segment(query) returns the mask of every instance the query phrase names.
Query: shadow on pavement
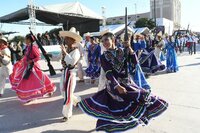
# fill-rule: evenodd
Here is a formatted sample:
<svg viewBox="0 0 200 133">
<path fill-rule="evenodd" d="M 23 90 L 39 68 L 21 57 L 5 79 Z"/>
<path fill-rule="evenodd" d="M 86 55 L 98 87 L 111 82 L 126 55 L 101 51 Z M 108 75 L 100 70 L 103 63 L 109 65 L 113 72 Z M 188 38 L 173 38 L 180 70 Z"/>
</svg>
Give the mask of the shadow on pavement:
<svg viewBox="0 0 200 133">
<path fill-rule="evenodd" d="M 77 84 L 75 91 L 75 92 L 79 92 L 84 91 L 91 88 L 96 87 L 98 87 L 98 85 L 94 84 L 78 83 Z M 97 89 L 97 91 L 98 91 L 98 90 Z"/>
<path fill-rule="evenodd" d="M 62 100 L 57 100 L 49 102 L 41 103 L 38 104 L 24 105 L 17 100 L 9 102 L 7 102 L 0 105 L 3 107 L 5 108 L 1 110 L 0 111 L 0 115 L 2 115 L 1 119 L 0 120 L 0 126 L 1 132 L 7 132 L 20 131 L 32 128 L 50 124 L 54 123 L 58 123 L 60 121 L 59 117 L 62 117 L 62 112 L 61 114 L 62 108 Z"/>
<path fill-rule="evenodd" d="M 180 66 L 178 67 L 182 68 L 180 67 L 185 67 L 196 66 L 200 65 L 200 63 L 193 63 L 195 64 L 191 64 Z"/>
<path fill-rule="evenodd" d="M 66 130 L 64 131 L 52 130 L 41 132 L 44 133 L 91 133 L 95 131 L 95 129 L 93 130 L 88 131 L 74 130 Z"/>
<path fill-rule="evenodd" d="M 168 74 L 170 73 L 167 73 L 166 68 L 165 70 L 156 72 L 157 73 L 151 74 L 150 74 L 148 78 L 152 78 L 150 77 L 155 76 Z"/>
<path fill-rule="evenodd" d="M 27 105 L 25 105 L 19 101 L 17 97 L 15 92 L 10 90 L 7 90 L 4 96 L 0 101 L 1 105 L 0 114 L 0 132 L 3 133 L 8 133 L 16 131 L 21 131 L 29 129 L 43 126 L 56 123 L 61 123 L 62 113 L 63 100 L 61 96 L 60 95 L 59 83 L 54 83 L 57 87 L 57 89 L 53 96 L 49 98 L 40 99 L 36 101 L 34 101 Z M 78 83 L 76 88 L 76 92 L 83 91 L 88 89 L 91 87 L 95 87 L 98 85 L 87 85 L 80 83 Z M 83 113 L 78 107 L 74 107 L 73 110 L 73 115 L 78 115 Z M 82 99 L 89 97 L 93 95 L 93 93 L 89 93 L 89 94 L 80 95 Z M 72 130 L 70 131 L 64 131 L 67 132 L 72 133 L 85 132 L 89 132 L 87 131 L 79 131 Z M 56 132 L 58 131 L 49 131 L 50 133 Z"/>
</svg>

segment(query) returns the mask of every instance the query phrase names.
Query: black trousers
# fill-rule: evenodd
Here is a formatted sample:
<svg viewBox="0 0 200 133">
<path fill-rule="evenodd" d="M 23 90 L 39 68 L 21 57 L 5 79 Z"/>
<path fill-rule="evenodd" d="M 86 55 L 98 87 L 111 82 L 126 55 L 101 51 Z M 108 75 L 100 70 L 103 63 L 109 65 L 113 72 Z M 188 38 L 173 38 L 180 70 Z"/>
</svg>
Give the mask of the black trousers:
<svg viewBox="0 0 200 133">
<path fill-rule="evenodd" d="M 191 44 L 188 48 L 189 54 L 191 54 L 192 56 L 193 52 L 193 44 Z"/>
</svg>

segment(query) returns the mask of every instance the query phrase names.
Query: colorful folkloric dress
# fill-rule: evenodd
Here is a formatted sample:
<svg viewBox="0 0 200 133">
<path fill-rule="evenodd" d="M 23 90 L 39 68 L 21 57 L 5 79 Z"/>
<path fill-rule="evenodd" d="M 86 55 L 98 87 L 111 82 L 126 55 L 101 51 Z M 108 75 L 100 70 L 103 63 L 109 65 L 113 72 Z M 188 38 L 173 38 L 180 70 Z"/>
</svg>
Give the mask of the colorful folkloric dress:
<svg viewBox="0 0 200 133">
<path fill-rule="evenodd" d="M 144 89 L 140 88 L 131 81 L 126 75 L 126 71 L 127 67 L 126 63 L 123 49 L 119 49 L 115 50 L 111 50 L 105 51 L 101 58 L 101 64 L 106 74 L 107 81 L 106 88 L 100 91 L 93 96 L 84 100 L 79 103 L 79 107 L 87 114 L 95 117 L 98 119 L 96 126 L 97 131 L 115 132 L 124 131 L 133 128 L 140 124 L 142 122 L 148 124 L 150 119 L 159 115 L 167 109 L 168 103 L 161 99 L 149 93 L 151 92 Z M 128 92 L 125 94 L 119 94 L 116 88 L 119 85 L 125 87 Z M 129 57 L 132 59 L 135 57 Z M 131 56 L 133 55 L 128 55 Z"/>
<path fill-rule="evenodd" d="M 37 46 L 38 45 L 32 44 L 29 46 L 27 46 L 25 56 L 18 62 L 14 65 L 13 72 L 10 76 L 10 80 L 12 87 L 13 90 L 17 92 L 16 93 L 21 101 L 24 102 L 28 102 L 35 99 L 40 98 L 48 94 L 52 94 L 56 89 L 55 85 L 51 82 L 48 76 L 42 72 L 38 63 L 38 62 L 40 59 L 40 52 Z M 26 72 L 30 67 L 29 63 L 28 62 L 32 60 L 33 64 L 34 63 L 32 68 L 30 72 L 30 75 L 28 79 L 25 79 L 24 76 L 26 73 Z"/>
<path fill-rule="evenodd" d="M 154 73 L 158 71 L 161 71 L 165 69 L 165 65 L 162 64 L 160 60 L 156 57 L 155 52 L 154 50 L 147 51 L 146 49 L 146 45 L 145 41 L 141 41 L 141 43 L 139 43 L 138 42 L 137 47 L 134 48 L 134 51 L 142 50 L 141 56 L 140 56 L 139 60 L 141 67 L 143 71 L 143 72 L 148 73 Z"/>
<path fill-rule="evenodd" d="M 138 58 L 136 54 L 134 54 L 133 59 L 129 59 L 128 65 L 129 63 L 129 72 L 130 76 L 137 86 L 145 89 L 148 90 L 151 88 L 147 81 L 143 71 L 142 70 L 140 64 L 138 60 Z"/>
<path fill-rule="evenodd" d="M 83 48 L 84 54 L 84 59 L 83 59 L 86 64 L 87 68 L 89 66 L 88 57 L 88 49 L 91 44 L 90 41 L 84 40 L 82 43 L 84 44 Z"/>
<path fill-rule="evenodd" d="M 92 79 L 98 78 L 100 74 L 100 61 L 101 49 L 100 45 L 96 44 L 91 44 L 88 49 L 88 57 L 89 67 L 85 70 L 86 74 L 86 76 L 90 77 Z"/>
<path fill-rule="evenodd" d="M 170 72 L 177 72 L 179 70 L 177 60 L 177 56 L 175 48 L 175 43 L 173 42 L 168 42 L 167 44 L 166 42 L 166 47 L 165 48 L 167 52 L 166 53 L 166 61 L 167 71 Z"/>
<path fill-rule="evenodd" d="M 129 71 L 130 75 L 133 80 L 139 87 L 147 89 L 150 89 L 150 86 L 146 80 L 146 78 L 143 71 L 142 72 L 140 61 L 139 63 L 138 56 L 141 56 L 144 48 L 146 47 L 146 45 L 145 41 L 138 41 L 132 44 L 134 45 L 132 46 L 135 52 L 136 52 L 135 56 L 132 60 L 136 61 L 134 62 L 136 63 L 132 63 L 130 59 L 129 62 L 130 62 L 129 65 Z M 136 55 L 137 53 L 137 57 Z"/>
<path fill-rule="evenodd" d="M 160 57 L 160 60 L 161 62 L 166 60 L 165 54 L 164 54 L 162 50 Z"/>
<path fill-rule="evenodd" d="M 76 71 L 75 67 L 78 62 L 80 58 L 80 53 L 78 49 L 79 48 L 76 48 L 71 50 L 65 55 L 64 53 L 62 59 L 62 64 L 64 68 L 61 79 L 60 86 L 61 92 L 64 98 L 63 110 L 62 112 L 64 117 L 69 118 L 72 116 L 73 105 L 80 101 L 79 97 L 77 97 L 74 95 L 74 91 L 76 86 L 76 75 L 77 71 Z"/>
<path fill-rule="evenodd" d="M 133 50 L 137 53 L 138 56 L 139 54 L 139 52 L 144 50 L 146 47 L 146 42 L 142 40 L 137 40 L 139 41 L 134 42 L 132 45 Z"/>
</svg>

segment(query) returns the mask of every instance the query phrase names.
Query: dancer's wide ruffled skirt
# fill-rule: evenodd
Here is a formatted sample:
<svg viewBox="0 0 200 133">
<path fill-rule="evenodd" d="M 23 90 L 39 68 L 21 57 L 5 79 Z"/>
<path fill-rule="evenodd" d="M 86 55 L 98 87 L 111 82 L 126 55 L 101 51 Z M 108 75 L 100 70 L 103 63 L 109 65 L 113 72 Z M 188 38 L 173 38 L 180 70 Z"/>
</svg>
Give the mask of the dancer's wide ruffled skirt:
<svg viewBox="0 0 200 133">
<path fill-rule="evenodd" d="M 154 73 L 158 71 L 161 71 L 165 69 L 165 65 L 163 65 L 155 55 L 154 51 L 149 52 L 146 50 L 144 50 L 141 56 L 140 61 L 142 70 L 147 73 Z"/>
<path fill-rule="evenodd" d="M 164 112 L 167 108 L 168 107 L 168 103 L 163 100 L 159 98 L 154 96 L 150 96 L 150 92 L 142 89 L 134 89 L 134 88 L 130 86 L 125 88 L 128 90 L 128 93 L 123 95 L 119 94 L 117 93 L 119 92 L 111 92 L 107 90 L 109 89 L 105 89 L 99 92 L 93 96 L 84 100 L 79 103 L 79 107 L 86 113 L 89 115 L 96 117 L 98 119 L 96 127 L 97 132 L 98 131 L 104 131 L 109 132 L 124 131 L 135 127 L 141 123 L 148 124 L 148 123 L 150 119 L 159 115 Z"/>
<path fill-rule="evenodd" d="M 27 102 L 36 99 L 41 98 L 47 94 L 53 93 L 56 89 L 55 85 L 50 81 L 49 77 L 45 74 L 39 69 L 39 65 L 36 63 L 33 68 L 29 78 L 27 79 L 23 79 L 23 76 L 27 68 L 27 66 L 23 61 L 19 61 L 14 65 L 13 72 L 10 76 L 10 82 L 12 86 L 12 89 L 17 92 L 16 93 L 18 97 L 22 102 Z"/>
<path fill-rule="evenodd" d="M 88 68 L 85 70 L 86 74 L 86 76 L 92 78 L 90 79 L 95 79 L 99 77 L 100 75 L 100 65 L 94 64 L 90 64 Z"/>
<path fill-rule="evenodd" d="M 138 87 L 143 88 L 147 90 L 149 90 L 151 88 L 147 81 L 145 76 L 143 72 L 139 63 L 138 62 L 135 66 L 135 68 L 131 67 L 130 67 L 129 71 L 130 69 L 130 76 L 134 82 Z"/>
</svg>

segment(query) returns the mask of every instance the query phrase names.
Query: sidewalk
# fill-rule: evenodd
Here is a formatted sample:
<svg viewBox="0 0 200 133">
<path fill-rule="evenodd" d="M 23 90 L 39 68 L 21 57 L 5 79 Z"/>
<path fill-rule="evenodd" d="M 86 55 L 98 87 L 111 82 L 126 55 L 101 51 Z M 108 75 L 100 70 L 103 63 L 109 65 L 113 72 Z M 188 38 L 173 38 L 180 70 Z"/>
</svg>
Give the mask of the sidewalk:
<svg viewBox="0 0 200 133">
<path fill-rule="evenodd" d="M 166 100 L 170 103 L 169 108 L 164 114 L 154 120 L 151 121 L 149 125 L 144 127 L 140 126 L 132 130 L 127 131 L 127 133 L 200 133 L 200 101 L 200 96 L 199 98 L 200 90 L 200 54 L 190 56 L 186 54 L 178 57 L 180 67 L 180 71 L 176 73 L 155 75 L 150 77 L 148 80 L 152 88 L 153 93 L 161 97 Z M 56 92 L 52 98 L 48 98 L 39 100 L 33 102 L 28 105 L 24 105 L 18 101 L 15 92 L 8 89 L 6 91 L 4 97 L 0 99 L 0 133 L 8 133 L 12 132 L 21 133 L 80 133 L 96 132 L 94 131 L 96 120 L 95 119 L 82 113 L 79 108 L 74 108 L 74 115 L 69 121 L 65 123 L 61 123 L 62 113 L 61 115 L 63 99 L 60 95 L 59 87 Z M 76 90 L 76 94 L 84 98 L 88 97 L 94 94 L 97 90 L 97 85 L 93 85 L 81 83 L 78 83 Z M 59 85 L 61 72 L 57 71 L 59 74 L 51 78 L 58 88 Z M 57 61 L 56 68 L 62 67 Z M 47 65 L 42 62 L 41 66 L 43 67 Z M 10 88 L 10 86 L 7 82 L 6 88 Z"/>
</svg>

